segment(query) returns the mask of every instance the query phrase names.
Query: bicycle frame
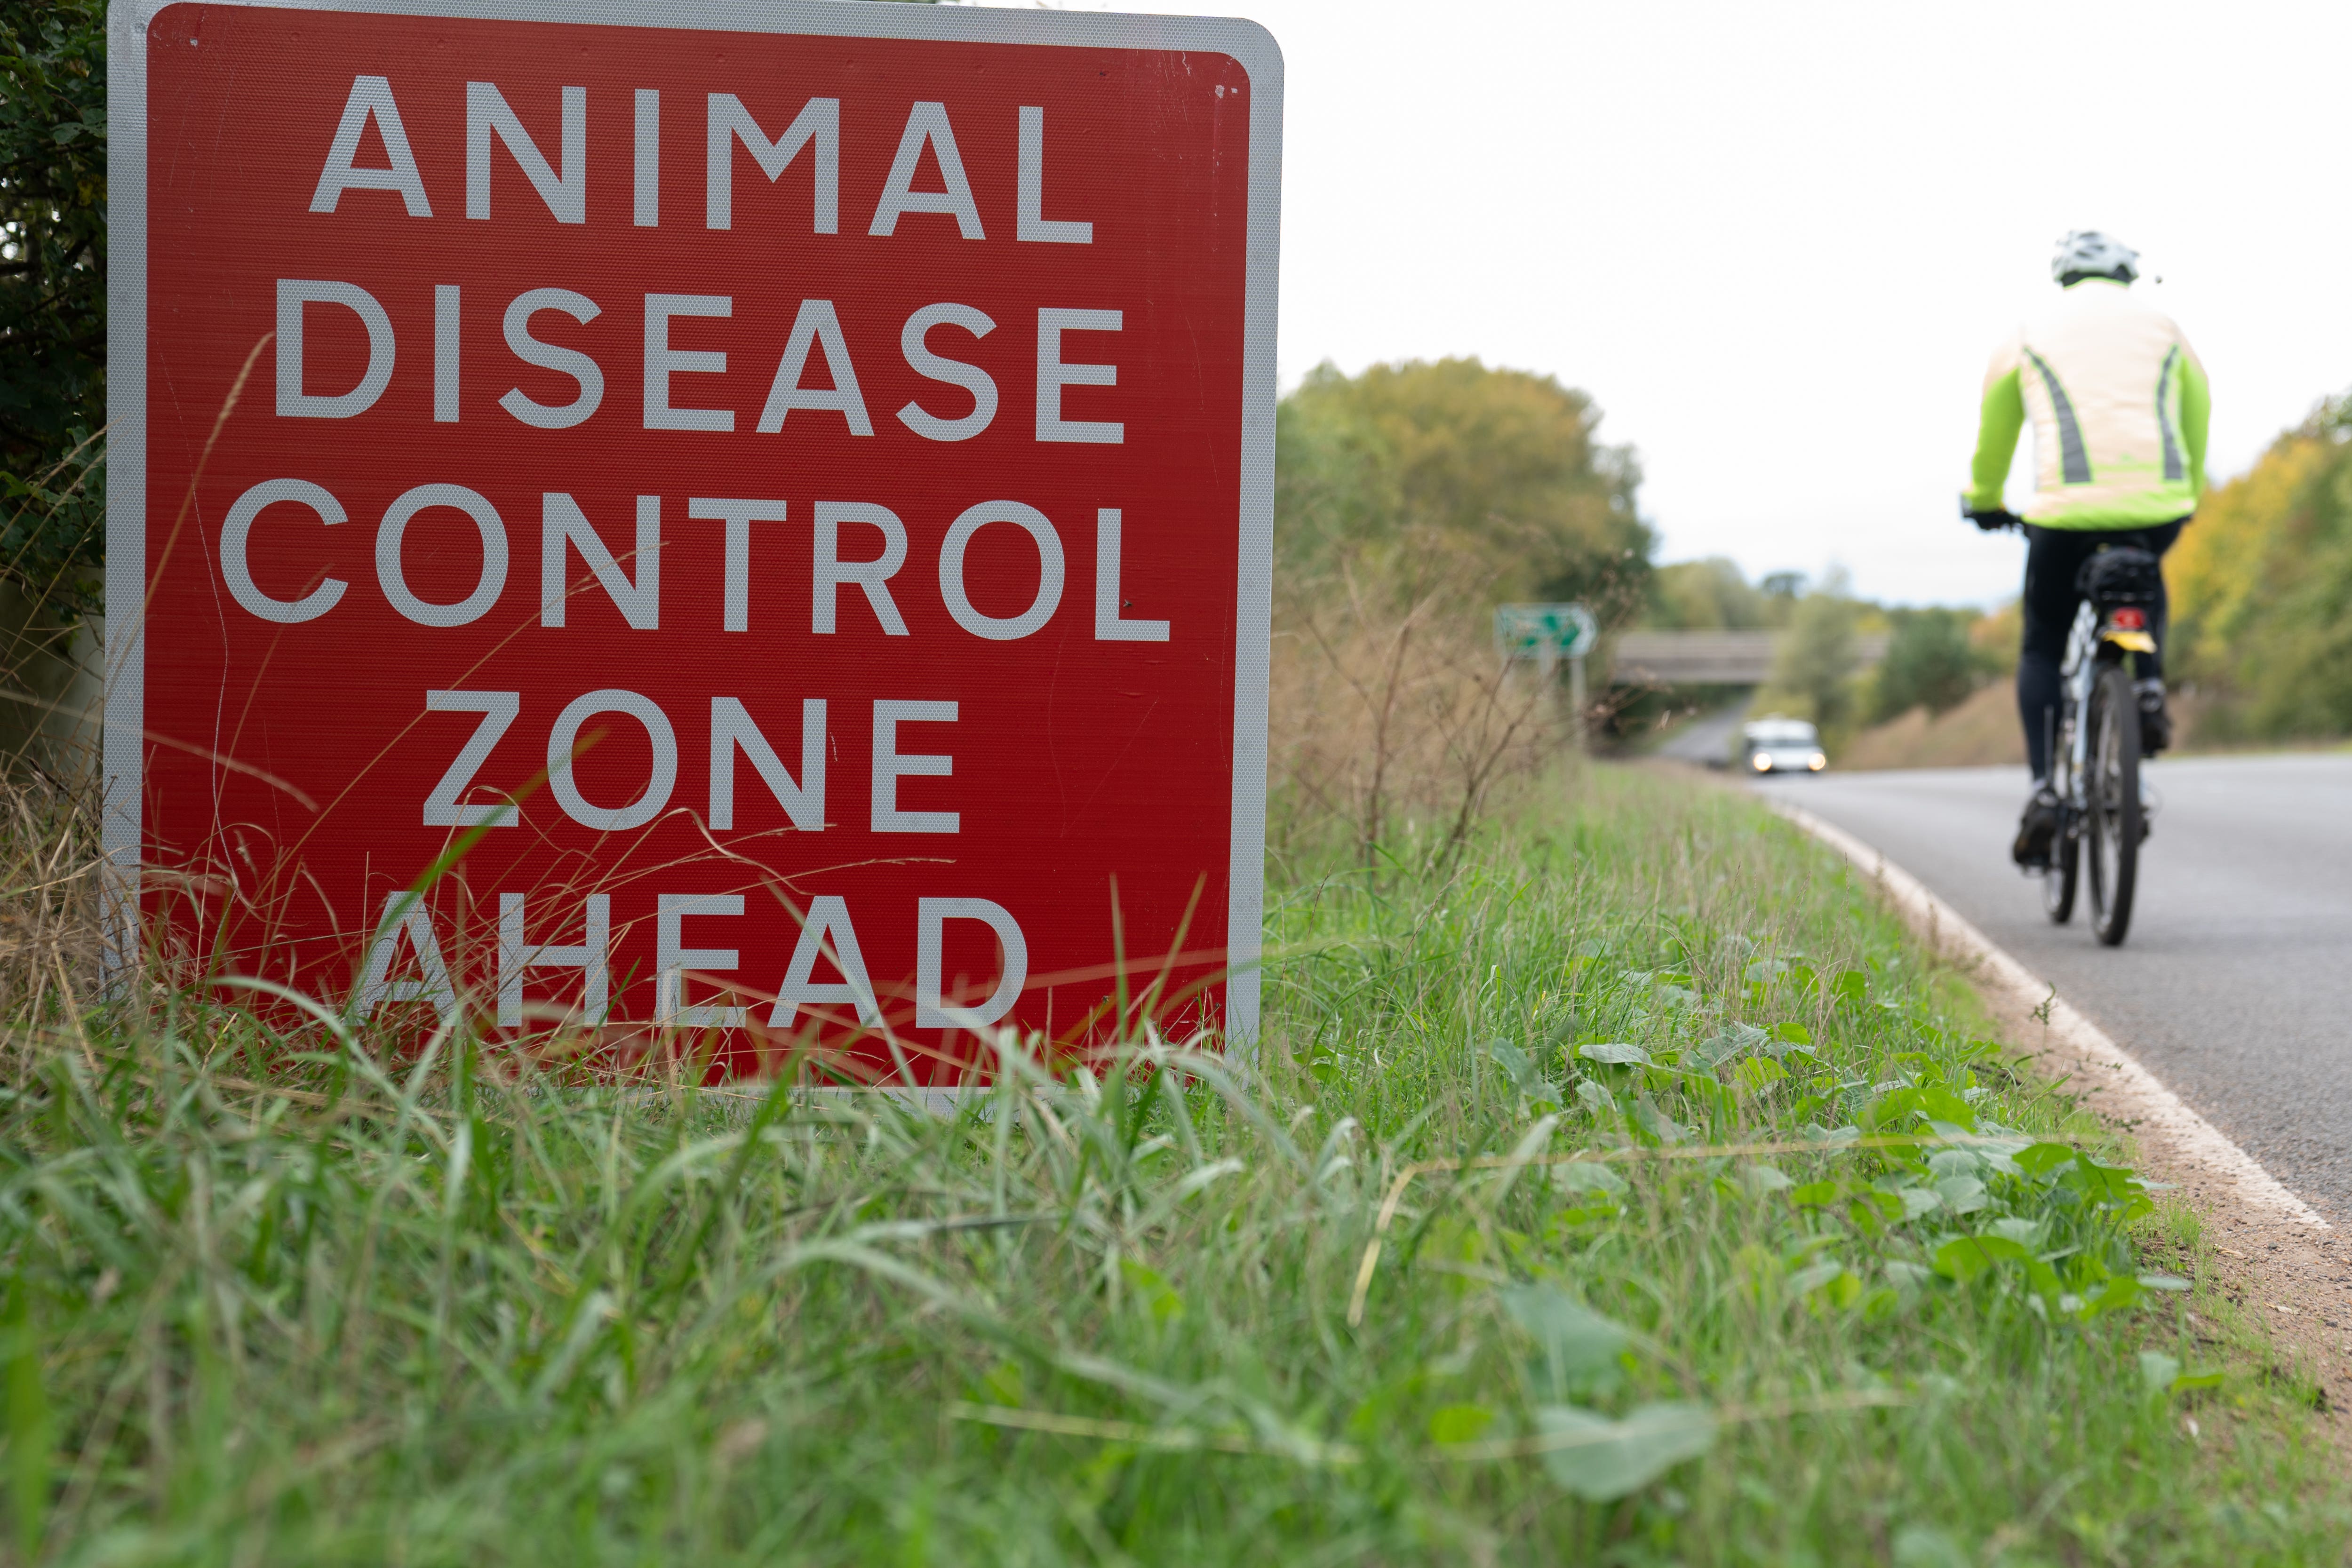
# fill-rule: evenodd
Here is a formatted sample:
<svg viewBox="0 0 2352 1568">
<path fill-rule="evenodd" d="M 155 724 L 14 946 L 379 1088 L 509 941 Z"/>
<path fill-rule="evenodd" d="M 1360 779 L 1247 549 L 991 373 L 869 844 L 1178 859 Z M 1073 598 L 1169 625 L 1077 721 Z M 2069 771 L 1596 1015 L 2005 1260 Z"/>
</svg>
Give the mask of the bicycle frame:
<svg viewBox="0 0 2352 1568">
<path fill-rule="evenodd" d="M 2053 747 L 2053 763 L 2063 771 L 2063 779 L 2052 779 L 2062 806 L 2061 831 L 2071 837 L 2075 832 L 2081 780 L 2087 772 L 2088 727 L 2080 717 L 2087 710 L 2094 684 L 2103 665 L 2118 662 L 2127 653 L 2154 653 L 2158 645 L 2147 629 L 2116 625 L 2114 611 L 2104 614 L 2087 599 L 2078 605 L 2061 668 L 2062 692 L 2058 721 L 2060 745 Z"/>
</svg>

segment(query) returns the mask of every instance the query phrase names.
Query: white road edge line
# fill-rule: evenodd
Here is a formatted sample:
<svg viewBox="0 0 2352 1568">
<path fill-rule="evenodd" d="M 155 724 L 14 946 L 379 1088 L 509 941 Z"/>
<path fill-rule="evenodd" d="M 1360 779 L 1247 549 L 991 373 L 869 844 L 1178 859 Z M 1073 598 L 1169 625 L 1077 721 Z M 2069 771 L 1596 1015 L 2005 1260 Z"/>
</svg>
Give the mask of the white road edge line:
<svg viewBox="0 0 2352 1568">
<path fill-rule="evenodd" d="M 1796 826 L 1843 855 L 1878 883 L 1929 946 L 1975 961 L 1979 982 L 2002 992 L 2022 1011 L 2039 1015 L 2045 1007 L 2050 1034 L 2079 1055 L 2114 1071 L 2114 1081 L 2097 1088 L 2105 1113 L 2139 1125 L 2174 1146 L 2182 1158 L 2235 1184 L 2239 1198 L 2291 1222 L 2326 1231 L 2328 1223 L 2179 1098 L 2105 1033 L 1918 881 L 1864 841 L 1794 804 L 1774 801 L 1771 807 Z"/>
</svg>

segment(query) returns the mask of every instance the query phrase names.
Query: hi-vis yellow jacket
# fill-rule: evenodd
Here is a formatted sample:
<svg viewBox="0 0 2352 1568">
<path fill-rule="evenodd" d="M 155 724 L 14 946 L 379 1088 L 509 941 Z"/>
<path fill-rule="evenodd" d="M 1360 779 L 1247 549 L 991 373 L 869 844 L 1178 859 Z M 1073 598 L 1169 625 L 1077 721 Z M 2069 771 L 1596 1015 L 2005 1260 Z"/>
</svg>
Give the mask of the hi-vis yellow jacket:
<svg viewBox="0 0 2352 1568">
<path fill-rule="evenodd" d="M 2202 491 L 2210 393 L 2201 364 L 2173 320 L 2133 299 L 2126 284 L 2094 277 L 2072 285 L 2049 312 L 2025 325 L 1996 351 L 1988 372 L 1969 496 L 1972 507 L 1997 509 L 2020 431 L 2029 409 L 2035 425 L 2037 493 L 2021 512 L 2026 521 L 2054 528 L 2094 530 L 2146 527 L 2186 517 L 2194 510 Z"/>
</svg>

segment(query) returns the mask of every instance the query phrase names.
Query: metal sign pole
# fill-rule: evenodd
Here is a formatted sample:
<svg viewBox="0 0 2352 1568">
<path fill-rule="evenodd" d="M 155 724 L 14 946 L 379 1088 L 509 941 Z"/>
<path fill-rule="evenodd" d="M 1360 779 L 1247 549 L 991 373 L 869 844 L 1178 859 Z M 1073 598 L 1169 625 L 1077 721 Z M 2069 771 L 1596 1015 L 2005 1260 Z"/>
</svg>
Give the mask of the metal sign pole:
<svg viewBox="0 0 2352 1568">
<path fill-rule="evenodd" d="M 1586 750 L 1586 713 L 1587 698 L 1585 657 L 1580 653 L 1570 660 L 1570 679 L 1571 745 L 1580 755 Z"/>
</svg>

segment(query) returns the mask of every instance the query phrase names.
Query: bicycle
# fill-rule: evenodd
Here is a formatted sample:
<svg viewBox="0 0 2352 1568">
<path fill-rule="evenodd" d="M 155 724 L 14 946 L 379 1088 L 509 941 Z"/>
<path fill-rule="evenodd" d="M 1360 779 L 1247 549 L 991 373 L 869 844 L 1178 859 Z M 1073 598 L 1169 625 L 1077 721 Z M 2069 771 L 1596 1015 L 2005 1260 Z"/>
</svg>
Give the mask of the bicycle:
<svg viewBox="0 0 2352 1568">
<path fill-rule="evenodd" d="M 2059 820 L 2042 889 L 2045 912 L 2055 925 L 2071 920 L 2086 862 L 2093 931 L 2102 946 L 2118 946 L 2127 936 L 2137 886 L 2137 855 L 2147 828 L 2140 783 L 2141 717 L 2126 654 L 2156 653 L 2153 613 L 2162 582 L 2157 556 L 2133 546 L 2105 549 L 2084 563 L 2076 584 L 2083 593 L 2062 665 L 2062 695 L 2051 753 L 2051 788 L 2059 800 Z"/>
</svg>

